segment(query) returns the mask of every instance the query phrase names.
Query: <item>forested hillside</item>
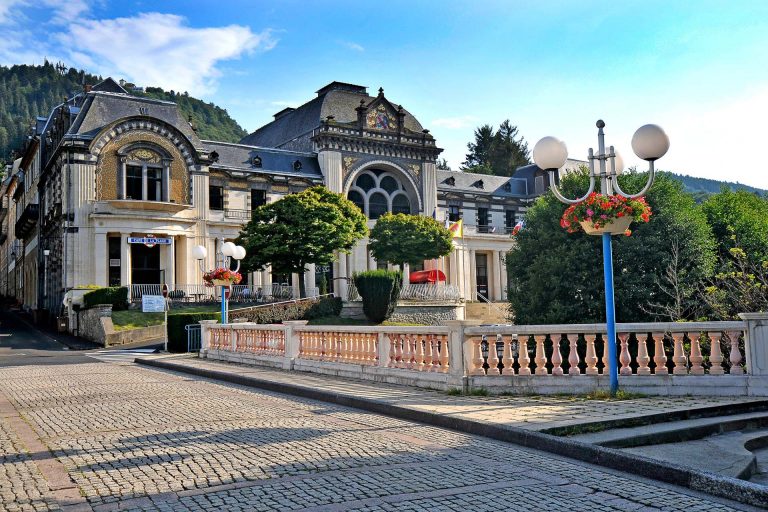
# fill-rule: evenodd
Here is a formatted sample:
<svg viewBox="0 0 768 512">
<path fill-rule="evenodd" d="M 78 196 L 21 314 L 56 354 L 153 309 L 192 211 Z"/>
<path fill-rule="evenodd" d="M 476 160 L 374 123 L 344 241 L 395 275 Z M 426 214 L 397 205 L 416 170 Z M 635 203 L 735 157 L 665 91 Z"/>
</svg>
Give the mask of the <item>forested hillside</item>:
<svg viewBox="0 0 768 512">
<path fill-rule="evenodd" d="M 37 116 L 47 117 L 52 109 L 66 98 L 71 97 L 82 89 L 84 83 L 92 85 L 98 83 L 102 78 L 74 68 L 67 68 L 61 64 L 55 65 L 47 61 L 42 65 L 15 65 L 10 67 L 0 66 L 0 163 L 7 162 L 12 156 L 12 151 L 20 149 L 33 119 Z M 147 87 L 145 91 L 129 91 L 138 96 L 144 96 L 176 102 L 185 116 L 191 116 L 201 138 L 223 141 L 237 142 L 248 133 L 221 108 L 192 97 L 185 93 L 167 92 L 155 87 Z"/>
<path fill-rule="evenodd" d="M 763 197 L 768 197 L 768 190 L 753 187 L 743 184 L 696 177 L 672 173 L 668 173 L 673 177 L 682 182 L 685 190 L 693 195 L 697 202 L 701 202 L 709 196 L 716 193 L 720 192 L 724 186 L 732 191 L 743 190 L 757 194 Z"/>
</svg>

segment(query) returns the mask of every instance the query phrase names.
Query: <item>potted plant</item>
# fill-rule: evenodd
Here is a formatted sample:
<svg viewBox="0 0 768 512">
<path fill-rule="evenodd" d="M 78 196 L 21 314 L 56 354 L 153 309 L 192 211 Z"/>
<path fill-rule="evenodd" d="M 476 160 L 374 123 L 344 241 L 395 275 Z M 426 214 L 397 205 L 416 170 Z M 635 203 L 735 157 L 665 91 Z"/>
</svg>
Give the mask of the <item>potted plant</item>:
<svg viewBox="0 0 768 512">
<path fill-rule="evenodd" d="M 611 196 L 593 192 L 582 202 L 570 206 L 564 211 L 559 224 L 570 233 L 577 232 L 581 230 L 590 235 L 601 235 L 605 233 L 630 235 L 632 231 L 628 229 L 632 221 L 646 222 L 650 221 L 651 209 L 644 197 L 632 199 L 617 195 Z"/>
<path fill-rule="evenodd" d="M 206 286 L 228 286 L 240 283 L 242 279 L 241 274 L 226 268 L 217 268 L 215 269 L 204 273 L 203 278 Z"/>
</svg>

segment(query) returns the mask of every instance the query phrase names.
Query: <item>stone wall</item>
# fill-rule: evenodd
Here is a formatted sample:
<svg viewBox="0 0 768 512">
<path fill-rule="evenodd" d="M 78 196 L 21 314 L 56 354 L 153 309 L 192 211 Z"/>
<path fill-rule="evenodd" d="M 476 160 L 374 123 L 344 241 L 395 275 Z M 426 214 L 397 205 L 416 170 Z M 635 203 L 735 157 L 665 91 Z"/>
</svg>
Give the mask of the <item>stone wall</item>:
<svg viewBox="0 0 768 512">
<path fill-rule="evenodd" d="M 112 321 L 112 305 L 98 305 L 92 308 L 80 310 L 79 317 L 78 336 L 106 347 L 153 340 L 161 341 L 164 339 L 166 326 L 162 324 L 139 329 L 116 331 Z"/>
<path fill-rule="evenodd" d="M 464 303 L 456 303 L 452 302 L 438 303 L 431 302 L 421 303 L 400 301 L 396 307 L 394 313 L 388 321 L 402 323 L 409 323 L 425 325 L 441 325 L 448 320 L 463 320 L 465 316 L 464 311 L 465 308 Z M 365 319 L 362 307 L 362 302 L 356 301 L 344 303 L 343 309 L 340 316 L 346 318 Z"/>
<path fill-rule="evenodd" d="M 106 305 L 98 305 L 92 308 L 81 310 L 79 314 L 78 336 L 87 340 L 103 345 L 105 344 L 106 334 L 114 331 L 111 317 L 112 313 L 112 306 L 108 304 Z"/>
</svg>

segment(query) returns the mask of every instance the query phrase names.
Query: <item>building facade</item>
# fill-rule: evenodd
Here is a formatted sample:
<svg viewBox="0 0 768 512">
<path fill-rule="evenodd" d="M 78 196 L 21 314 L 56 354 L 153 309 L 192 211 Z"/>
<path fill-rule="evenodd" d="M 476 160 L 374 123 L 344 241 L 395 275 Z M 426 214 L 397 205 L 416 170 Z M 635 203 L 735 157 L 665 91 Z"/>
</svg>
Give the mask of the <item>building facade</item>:
<svg viewBox="0 0 768 512">
<path fill-rule="evenodd" d="M 441 151 L 433 137 L 408 110 L 388 100 L 381 89 L 372 97 L 363 86 L 334 82 L 319 90 L 316 97 L 297 108 L 280 110 L 271 122 L 235 143 L 202 140 L 174 103 L 134 96 L 110 78 L 73 96 L 34 124 L 22 158 L 16 161 L 2 185 L 0 246 L 3 292 L 28 308 L 60 316 L 67 292 L 88 285 L 125 285 L 140 293 L 141 286 L 167 283 L 172 289 L 202 285 L 202 275 L 191 250 L 198 244 L 209 248 L 205 268 L 214 267 L 213 257 L 222 241 L 235 239 L 255 208 L 319 183 L 357 203 L 373 224 L 384 212 L 403 212 L 463 223 L 463 237 L 455 239 L 456 251 L 439 261 L 424 262 L 424 269 L 440 268 L 464 300 L 503 299 L 507 280 L 503 256 L 513 242 L 510 232 L 534 197 L 547 189 L 545 173 L 530 165 L 509 178 L 436 170 L 436 160 Z M 350 255 L 341 254 L 331 268 L 309 268 L 304 276 L 277 276 L 266 270 L 245 276 L 248 284 L 269 289 L 276 282 L 294 288 L 302 278 L 310 291 L 322 280 L 337 294 L 346 297 L 348 280 L 354 272 L 385 266 L 371 257 L 364 239 Z"/>
</svg>

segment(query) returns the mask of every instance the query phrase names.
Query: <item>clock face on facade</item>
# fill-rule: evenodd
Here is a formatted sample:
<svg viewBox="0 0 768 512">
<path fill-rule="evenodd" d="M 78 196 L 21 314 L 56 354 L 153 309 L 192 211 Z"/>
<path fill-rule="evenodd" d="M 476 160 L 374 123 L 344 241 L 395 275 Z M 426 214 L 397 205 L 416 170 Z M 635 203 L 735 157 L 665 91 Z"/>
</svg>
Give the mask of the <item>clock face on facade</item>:
<svg viewBox="0 0 768 512">
<path fill-rule="evenodd" d="M 367 113 L 367 124 L 369 129 L 386 130 L 395 130 L 395 124 L 392 118 L 387 111 L 383 104 L 378 106 L 379 107 Z"/>
</svg>

